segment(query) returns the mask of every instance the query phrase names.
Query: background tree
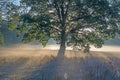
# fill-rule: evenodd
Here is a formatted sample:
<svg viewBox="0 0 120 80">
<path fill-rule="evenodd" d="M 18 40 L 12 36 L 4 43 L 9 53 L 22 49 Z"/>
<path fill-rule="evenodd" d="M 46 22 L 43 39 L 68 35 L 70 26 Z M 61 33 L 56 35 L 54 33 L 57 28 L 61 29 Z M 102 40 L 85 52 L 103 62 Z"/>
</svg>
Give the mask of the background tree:
<svg viewBox="0 0 120 80">
<path fill-rule="evenodd" d="M 5 33 L 4 35 L 5 31 L 4 29 L 7 29 L 5 30 L 8 31 L 7 26 L 8 28 L 7 21 L 8 21 L 7 18 L 7 9 L 6 9 L 8 4 L 11 2 L 14 4 L 18 2 L 18 0 L 0 0 L 0 45 L 1 45 L 5 44 L 6 40 L 5 39 Z M 8 32 L 6 32 L 6 33 L 7 33 Z"/>
<path fill-rule="evenodd" d="M 5 12 L 5 6 L 7 2 L 7 0 L 3 0 L 5 1 L 1 0 L 0 3 L 0 45 L 3 45 L 4 41 L 4 39 L 3 35 L 1 31 L 1 27 L 4 27 L 2 26 L 3 20 L 3 16 Z"/>
<path fill-rule="evenodd" d="M 18 36 L 23 32 L 24 32 L 23 40 L 21 41 L 25 42 L 38 41 L 44 46 L 45 46 L 49 39 L 52 38 L 59 44 L 60 44 L 60 49 L 58 53 L 58 55 L 64 55 L 66 46 L 71 46 L 75 48 L 77 48 L 81 50 L 84 50 L 89 49 L 86 51 L 90 51 L 89 50 L 90 45 L 93 45 L 98 48 L 103 46 L 101 45 L 104 44 L 104 40 L 111 39 L 109 38 L 114 38 L 119 32 L 120 28 L 119 24 L 120 20 L 120 7 L 118 4 L 119 0 L 115 0 L 112 2 L 108 0 L 21 0 L 19 5 L 13 5 L 12 3 L 8 5 L 8 19 L 10 26 L 11 24 L 10 29 L 12 29 L 16 28 Z"/>
</svg>

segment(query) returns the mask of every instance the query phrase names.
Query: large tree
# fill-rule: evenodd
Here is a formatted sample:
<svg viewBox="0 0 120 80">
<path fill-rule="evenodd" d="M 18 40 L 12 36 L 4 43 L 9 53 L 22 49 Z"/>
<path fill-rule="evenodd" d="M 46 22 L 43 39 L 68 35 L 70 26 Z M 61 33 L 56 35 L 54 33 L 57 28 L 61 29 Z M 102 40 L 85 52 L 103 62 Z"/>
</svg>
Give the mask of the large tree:
<svg viewBox="0 0 120 80">
<path fill-rule="evenodd" d="M 106 40 L 110 38 L 114 38 L 119 32 L 120 26 L 119 27 L 120 17 L 120 7 L 118 4 L 119 0 L 111 0 L 113 1 L 107 0 L 21 0 L 20 3 L 20 5 L 13 5 L 8 7 L 8 15 L 9 13 L 8 20 L 11 27 L 11 29 L 15 28 L 19 31 L 17 31 L 18 36 L 23 32 L 24 32 L 23 41 L 24 42 L 38 41 L 44 45 L 42 46 L 45 46 L 49 39 L 53 38 L 56 42 L 56 43 L 60 44 L 60 48 L 58 54 L 63 56 L 64 55 L 66 46 L 70 46 L 85 50 L 85 49 L 89 47 L 89 45 L 93 45 L 96 47 L 102 47 L 102 45 L 104 42 L 104 40 Z"/>
</svg>

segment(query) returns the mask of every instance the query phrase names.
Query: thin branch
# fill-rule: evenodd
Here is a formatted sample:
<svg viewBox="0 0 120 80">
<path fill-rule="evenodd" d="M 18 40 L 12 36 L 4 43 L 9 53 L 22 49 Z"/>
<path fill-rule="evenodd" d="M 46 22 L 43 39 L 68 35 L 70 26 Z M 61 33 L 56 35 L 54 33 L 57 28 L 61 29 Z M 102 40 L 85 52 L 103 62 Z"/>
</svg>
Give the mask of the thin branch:
<svg viewBox="0 0 120 80">
<path fill-rule="evenodd" d="M 61 30 L 56 27 L 52 26 L 50 26 L 50 27 L 59 32 L 61 32 Z"/>
<path fill-rule="evenodd" d="M 62 22 L 60 11 L 59 4 L 58 6 L 57 0 L 54 0 L 53 4 L 54 3 L 55 10 L 56 9 L 58 17 L 61 23 L 61 20 Z"/>
<path fill-rule="evenodd" d="M 61 0 L 60 9 L 61 9 L 62 21 L 63 21 L 65 16 L 64 13 L 64 9 L 63 2 L 64 4 L 63 0 Z"/>
<path fill-rule="evenodd" d="M 66 8 L 65 15 L 65 20 L 68 14 L 69 7 L 70 3 L 70 0 L 67 1 L 69 1 Z"/>
</svg>

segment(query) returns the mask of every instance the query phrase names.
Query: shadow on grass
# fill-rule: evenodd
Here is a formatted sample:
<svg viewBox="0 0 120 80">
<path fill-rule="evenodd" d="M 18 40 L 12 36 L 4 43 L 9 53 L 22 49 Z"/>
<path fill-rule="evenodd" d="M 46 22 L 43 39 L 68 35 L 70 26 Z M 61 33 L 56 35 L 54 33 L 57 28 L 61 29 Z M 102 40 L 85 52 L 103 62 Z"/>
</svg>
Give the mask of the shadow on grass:
<svg viewBox="0 0 120 80">
<path fill-rule="evenodd" d="M 19 70 L 19 68 L 26 64 L 29 60 L 28 58 L 15 59 L 14 61 L 10 61 L 12 60 L 5 58 L 1 58 L 0 56 L 0 80 L 13 80 L 11 79 L 10 79 L 10 75 L 14 74 L 15 73 Z"/>
<path fill-rule="evenodd" d="M 89 58 L 85 60 L 80 63 L 82 67 L 83 66 L 82 70 L 83 68 L 83 73 L 86 73 L 82 75 L 85 75 L 81 77 L 83 77 L 82 80 L 120 80 L 120 76 L 118 75 L 117 74 L 115 70 L 116 69 L 111 66 L 113 65 L 108 62 L 110 61 L 106 62 L 107 61 L 98 57 L 96 57 L 91 54 L 91 58 L 90 56 Z M 118 59 L 117 57 L 116 59 Z"/>
<path fill-rule="evenodd" d="M 76 57 L 78 56 L 70 58 L 66 57 L 60 60 L 59 61 L 57 57 L 44 57 L 44 58 L 39 60 L 40 57 L 25 58 L 21 58 L 17 60 L 14 62 L 10 63 L 6 63 L 6 62 L 2 64 L 0 62 L 0 80 L 35 80 L 120 80 L 120 58 L 119 58 L 115 56 L 103 53 L 100 53 L 108 57 L 108 60 L 104 59 L 100 57 L 97 57 L 100 55 L 95 55 L 94 52 L 91 53 L 84 57 Z M 13 74 L 16 75 L 16 72 L 18 76 L 14 77 L 8 77 Z M 5 74 L 3 73 L 1 72 L 5 72 Z M 42 62 L 44 63 L 39 63 Z M 19 76 L 20 78 L 17 77 Z"/>
<path fill-rule="evenodd" d="M 51 74 L 52 76 L 55 72 L 56 68 L 56 64 L 54 59 L 52 60 L 51 60 L 45 64 L 41 66 L 43 67 L 39 68 L 38 68 L 34 70 L 31 74 L 32 75 L 26 76 L 28 77 L 21 79 L 23 80 L 49 80 L 49 77 L 51 77 Z M 37 65 L 40 66 L 42 65 Z M 51 63 L 51 64 L 50 65 L 50 63 Z M 53 64 L 55 65 L 52 65 Z M 46 78 L 46 76 L 47 76 L 47 77 Z M 47 79 L 47 78 L 48 78 L 48 79 Z"/>
<path fill-rule="evenodd" d="M 33 71 L 31 75 L 26 77 L 26 78 L 21 79 L 24 80 L 120 80 L 120 76 L 118 72 L 116 72 L 116 69 L 110 66 L 112 65 L 103 60 L 99 58 L 92 55 L 93 54 L 87 54 L 90 55 L 85 58 L 70 58 L 64 57 L 64 59 L 60 60 L 56 59 L 58 58 L 53 58 L 53 59 L 49 61 L 40 68 Z M 114 63 L 116 60 L 120 61 L 120 59 L 116 58 L 115 59 Z"/>
</svg>

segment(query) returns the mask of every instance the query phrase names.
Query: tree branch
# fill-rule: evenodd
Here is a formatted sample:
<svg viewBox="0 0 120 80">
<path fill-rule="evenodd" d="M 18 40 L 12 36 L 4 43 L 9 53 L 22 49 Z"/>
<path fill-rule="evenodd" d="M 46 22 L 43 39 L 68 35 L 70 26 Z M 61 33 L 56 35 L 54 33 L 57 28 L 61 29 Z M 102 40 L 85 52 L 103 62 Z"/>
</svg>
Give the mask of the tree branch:
<svg viewBox="0 0 120 80">
<path fill-rule="evenodd" d="M 50 27 L 59 32 L 61 32 L 61 30 L 56 27 L 52 26 L 50 26 Z"/>
<path fill-rule="evenodd" d="M 61 23 L 61 20 L 62 22 L 60 11 L 59 4 L 58 6 L 57 0 L 54 0 L 53 4 L 54 3 L 55 10 L 56 9 L 58 17 Z"/>
</svg>

